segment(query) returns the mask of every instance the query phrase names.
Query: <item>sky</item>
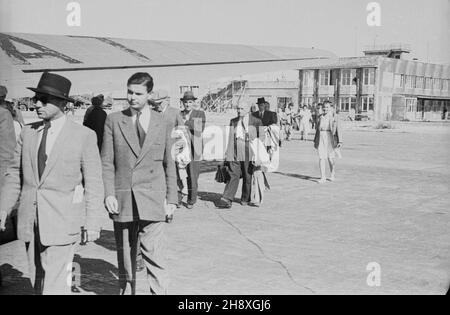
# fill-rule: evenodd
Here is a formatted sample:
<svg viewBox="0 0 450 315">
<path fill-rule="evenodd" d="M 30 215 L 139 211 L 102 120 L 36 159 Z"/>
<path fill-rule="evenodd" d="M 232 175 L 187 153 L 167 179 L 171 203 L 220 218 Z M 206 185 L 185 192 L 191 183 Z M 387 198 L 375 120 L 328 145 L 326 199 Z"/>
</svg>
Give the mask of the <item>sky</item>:
<svg viewBox="0 0 450 315">
<path fill-rule="evenodd" d="M 328 50 L 339 56 L 360 56 L 366 45 L 381 45 L 395 43 L 411 44 L 412 52 L 408 58 L 416 58 L 425 62 L 450 64 L 450 0 L 378 0 L 381 10 L 381 26 L 368 26 L 367 21 L 369 0 L 176 0 L 78 0 L 81 10 L 81 26 L 68 26 L 66 21 L 69 13 L 66 9 L 71 0 L 0 0 L 0 32 L 12 32 L 69 35 L 97 36 L 138 39 L 245 44 L 302 47 L 314 47 Z"/>
</svg>

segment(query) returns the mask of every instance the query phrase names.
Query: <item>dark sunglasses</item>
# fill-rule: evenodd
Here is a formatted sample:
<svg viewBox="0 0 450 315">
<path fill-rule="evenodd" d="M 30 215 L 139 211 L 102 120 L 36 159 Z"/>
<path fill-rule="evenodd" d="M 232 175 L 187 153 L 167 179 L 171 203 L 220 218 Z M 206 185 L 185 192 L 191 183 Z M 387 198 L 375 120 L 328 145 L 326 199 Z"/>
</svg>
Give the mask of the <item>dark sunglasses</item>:
<svg viewBox="0 0 450 315">
<path fill-rule="evenodd" d="M 32 102 L 35 104 L 37 104 L 37 102 L 41 102 L 42 104 L 46 104 L 48 103 L 50 98 L 48 96 L 44 95 L 39 95 L 41 96 L 35 96 L 32 98 Z"/>
</svg>

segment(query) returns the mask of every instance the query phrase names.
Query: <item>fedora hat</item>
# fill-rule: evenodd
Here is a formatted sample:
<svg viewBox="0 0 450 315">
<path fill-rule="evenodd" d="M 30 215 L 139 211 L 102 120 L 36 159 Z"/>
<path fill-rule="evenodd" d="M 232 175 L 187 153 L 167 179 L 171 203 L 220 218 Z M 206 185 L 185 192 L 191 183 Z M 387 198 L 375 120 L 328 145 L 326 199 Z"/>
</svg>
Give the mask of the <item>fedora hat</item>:
<svg viewBox="0 0 450 315">
<path fill-rule="evenodd" d="M 36 88 L 28 87 L 28 89 L 34 92 L 48 95 L 63 99 L 73 103 L 76 101 L 69 97 L 69 94 L 71 86 L 71 81 L 64 77 L 53 73 L 44 72 L 41 77 L 37 87 Z"/>
<path fill-rule="evenodd" d="M 264 97 L 259 98 L 257 99 L 257 103 L 258 105 L 262 104 L 266 104 L 267 102 Z"/>
<path fill-rule="evenodd" d="M 198 99 L 194 96 L 194 95 L 192 91 L 186 91 L 184 94 L 183 98 L 179 99 L 182 101 L 194 100 L 194 101 Z"/>
<path fill-rule="evenodd" d="M 169 99 L 170 97 L 168 91 L 163 89 L 161 89 L 153 92 L 149 100 L 151 103 L 158 104 L 162 102 L 166 99 Z"/>
</svg>

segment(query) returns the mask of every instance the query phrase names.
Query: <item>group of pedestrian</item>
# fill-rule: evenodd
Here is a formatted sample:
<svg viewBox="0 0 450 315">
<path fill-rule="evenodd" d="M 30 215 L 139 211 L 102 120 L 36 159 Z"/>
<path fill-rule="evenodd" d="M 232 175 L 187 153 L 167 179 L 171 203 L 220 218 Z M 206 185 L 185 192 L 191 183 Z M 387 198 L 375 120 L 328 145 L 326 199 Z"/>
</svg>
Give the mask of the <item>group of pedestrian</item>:
<svg viewBox="0 0 450 315">
<path fill-rule="evenodd" d="M 272 143 L 270 137 L 271 127 L 277 126 L 278 122 L 277 113 L 270 111 L 270 104 L 263 98 L 259 98 L 257 102 L 258 110 L 256 111 L 246 103 L 241 102 L 237 106 L 237 117 L 230 121 L 230 126 L 229 135 L 225 157 L 225 166 L 229 169 L 230 179 L 226 184 L 222 198 L 218 201 L 217 208 L 230 209 L 238 189 L 240 180 L 242 177 L 242 192 L 240 202 L 241 205 L 259 207 L 262 202 L 262 195 L 266 185 L 267 185 L 264 172 L 255 160 L 255 154 L 258 148 L 255 148 L 255 140 L 263 147 L 258 151 L 262 151 L 268 156 L 272 157 L 278 143 L 279 135 L 275 143 Z"/>
<path fill-rule="evenodd" d="M 150 293 L 155 294 L 167 294 L 169 278 L 164 254 L 165 244 L 164 233 L 165 225 L 173 220 L 174 210 L 179 206 L 184 192 L 187 197 L 186 207 L 192 210 L 197 200 L 199 165 L 203 149 L 202 136 L 206 121 L 204 112 L 193 109 L 196 99 L 192 92 L 186 92 L 181 100 L 185 106 L 183 111 L 170 107 L 170 98 L 165 90 L 153 91 L 154 81 L 148 73 L 135 73 L 126 83 L 129 108 L 108 116 L 102 107 L 104 100 L 103 94 L 92 98 L 92 107 L 87 110 L 82 127 L 66 117 L 68 104 L 76 101 L 69 97 L 72 83 L 65 77 L 47 72 L 42 75 L 36 88 L 28 88 L 36 94 L 33 98 L 39 121 L 23 127 L 17 140 L 14 126 L 17 116 L 3 105 L 8 90 L 1 86 L 0 127 L 0 231 L 6 230 L 8 220 L 18 204 L 17 238 L 25 243 L 30 271 L 30 279 L 36 294 L 71 294 L 71 284 L 66 280 L 71 278 L 71 268 L 76 246 L 80 239 L 84 243 L 96 241 L 100 236 L 102 216 L 105 207 L 114 223 L 119 271 L 120 294 L 136 294 L 136 281 L 137 257 L 140 252 L 146 269 Z M 187 176 L 181 178 L 183 170 Z"/>
<path fill-rule="evenodd" d="M 188 90 L 181 99 L 183 110 L 170 106 L 170 94 L 164 90 L 153 91 L 154 81 L 150 74 L 141 72 L 131 76 L 126 84 L 129 107 L 125 110 L 107 115 L 103 108 L 104 98 L 101 94 L 92 98 L 92 105 L 86 112 L 82 126 L 67 118 L 67 105 L 76 101 L 69 97 L 72 83 L 65 77 L 46 72 L 42 76 L 36 88 L 27 88 L 35 93 L 33 100 L 40 121 L 25 126 L 20 114 L 6 101 L 7 89 L 0 85 L 0 230 L 5 230 L 7 220 L 15 211 L 18 218 L 17 237 L 25 243 L 30 270 L 30 277 L 36 294 L 70 294 L 71 265 L 80 236 L 83 244 L 100 239 L 102 209 L 106 209 L 114 224 L 119 272 L 120 294 L 136 294 L 136 274 L 141 256 L 143 268 L 147 271 L 148 284 L 151 294 L 167 294 L 169 278 L 164 252 L 165 246 L 164 233 L 166 224 L 172 222 L 175 209 L 184 204 L 188 209 L 193 209 L 198 199 L 198 182 L 203 149 L 203 134 L 206 123 L 205 112 L 195 109 L 197 98 Z M 251 106 L 241 102 L 237 108 L 237 117 L 230 121 L 229 138 L 225 156 L 225 166 L 231 176 L 216 207 L 230 209 L 242 177 L 243 183 L 240 204 L 259 207 L 262 203 L 264 191 L 269 186 L 265 174 L 276 160 L 280 144 L 280 127 L 277 113 L 270 111 L 270 105 L 263 97 Z M 316 134 L 314 142 L 320 158 L 321 182 L 325 182 L 325 167 L 328 160 L 331 172 L 330 180 L 335 180 L 335 163 L 336 151 L 341 145 L 339 121 L 329 102 L 325 102 L 316 123 Z M 291 105 L 280 119 L 291 122 L 296 119 Z M 303 109 L 300 121 L 312 117 Z"/>
</svg>

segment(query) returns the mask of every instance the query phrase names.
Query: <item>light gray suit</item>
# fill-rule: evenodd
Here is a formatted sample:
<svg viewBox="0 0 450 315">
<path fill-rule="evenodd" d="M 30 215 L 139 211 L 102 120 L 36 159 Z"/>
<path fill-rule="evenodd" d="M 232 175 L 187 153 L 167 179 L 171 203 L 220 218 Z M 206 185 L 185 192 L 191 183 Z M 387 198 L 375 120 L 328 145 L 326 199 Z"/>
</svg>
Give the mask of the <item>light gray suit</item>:
<svg viewBox="0 0 450 315">
<path fill-rule="evenodd" d="M 171 155 L 171 129 L 161 114 L 152 110 L 149 127 L 143 147 L 140 147 L 135 124 L 133 123 L 131 110 L 127 109 L 121 112 L 110 114 L 106 120 L 102 152 L 103 170 L 103 176 L 106 196 L 116 196 L 119 206 L 119 215 L 113 216 L 118 255 L 121 292 L 126 294 L 131 284 L 131 293 L 135 293 L 136 277 L 136 266 L 137 246 L 140 241 L 141 252 L 145 260 L 151 292 L 155 294 L 166 294 L 168 283 L 168 275 L 165 264 L 164 253 L 164 227 L 166 218 L 165 207 L 166 199 L 168 204 L 177 204 L 177 193 L 175 163 Z"/>
<path fill-rule="evenodd" d="M 70 293 L 70 286 L 66 285 L 68 273 L 67 268 L 73 259 L 75 244 L 80 238 L 80 227 L 84 226 L 90 231 L 100 231 L 100 225 L 99 220 L 104 213 L 103 198 L 103 186 L 101 178 L 101 162 L 96 143 L 96 133 L 67 119 L 54 145 L 46 164 L 45 170 L 40 180 L 38 175 L 37 156 L 39 144 L 39 134 L 42 130 L 42 123 L 37 123 L 24 127 L 12 163 L 7 171 L 0 199 L 0 209 L 11 211 L 20 195 L 20 203 L 18 211 L 18 238 L 28 244 L 27 248 L 30 260 L 32 280 L 35 275 L 35 288 L 38 293 L 49 294 L 63 294 Z M 84 181 L 85 195 L 85 209 L 78 204 L 76 192 Z"/>
</svg>

